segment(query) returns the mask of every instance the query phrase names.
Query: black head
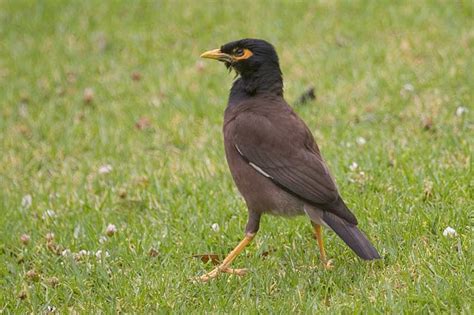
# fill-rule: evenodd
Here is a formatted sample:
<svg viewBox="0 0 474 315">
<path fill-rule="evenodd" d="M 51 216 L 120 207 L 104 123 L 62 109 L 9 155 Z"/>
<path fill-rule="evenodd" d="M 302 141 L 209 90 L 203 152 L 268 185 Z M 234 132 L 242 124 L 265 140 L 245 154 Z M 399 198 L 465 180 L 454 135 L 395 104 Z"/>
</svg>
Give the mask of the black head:
<svg viewBox="0 0 474 315">
<path fill-rule="evenodd" d="M 205 52 L 200 57 L 218 60 L 224 62 L 226 67 L 234 69 L 241 77 L 244 82 L 245 89 L 250 93 L 254 93 L 258 90 L 267 90 L 275 88 L 282 90 L 282 80 L 278 57 L 274 47 L 269 43 L 263 40 L 257 39 L 241 39 L 241 40 L 230 42 L 221 46 L 220 48 Z"/>
</svg>

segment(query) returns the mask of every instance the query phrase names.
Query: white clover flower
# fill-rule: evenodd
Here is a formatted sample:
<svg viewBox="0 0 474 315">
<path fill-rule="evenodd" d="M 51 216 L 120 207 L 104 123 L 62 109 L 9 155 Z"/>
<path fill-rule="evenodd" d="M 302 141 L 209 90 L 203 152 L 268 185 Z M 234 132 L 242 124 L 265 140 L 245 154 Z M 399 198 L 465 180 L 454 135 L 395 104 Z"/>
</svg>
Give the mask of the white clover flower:
<svg viewBox="0 0 474 315">
<path fill-rule="evenodd" d="M 99 174 L 107 174 L 111 172 L 112 172 L 113 168 L 110 164 L 107 164 L 100 166 L 99 171 L 98 169 Z"/>
<path fill-rule="evenodd" d="M 211 227 L 214 232 L 218 232 L 220 229 L 219 225 L 217 223 L 213 223 L 211 226 Z"/>
<path fill-rule="evenodd" d="M 23 234 L 20 236 L 20 240 L 23 245 L 28 245 L 30 241 L 31 238 L 30 237 L 28 234 Z"/>
<path fill-rule="evenodd" d="M 414 92 L 415 88 L 414 87 L 411 83 L 407 83 L 403 85 L 403 89 L 408 92 Z"/>
<path fill-rule="evenodd" d="M 358 167 L 358 164 L 356 162 L 352 162 L 350 166 L 349 167 L 351 171 L 355 171 Z"/>
<path fill-rule="evenodd" d="M 26 209 L 27 208 L 31 207 L 32 203 L 32 196 L 29 194 L 22 196 L 21 207 Z"/>
<path fill-rule="evenodd" d="M 458 108 L 457 106 L 456 112 L 456 116 L 461 116 L 469 111 L 468 110 L 466 107 L 460 106 Z"/>
<path fill-rule="evenodd" d="M 46 307 L 47 313 L 54 313 L 56 311 L 56 307 L 52 305 L 49 305 Z"/>
<path fill-rule="evenodd" d="M 359 145 L 363 145 L 367 143 L 365 142 L 367 142 L 365 138 L 361 137 L 357 137 L 356 139 L 356 143 Z"/>
<path fill-rule="evenodd" d="M 106 233 L 109 237 L 110 236 L 114 235 L 117 231 L 117 227 L 113 224 L 109 224 L 106 229 Z"/>
<path fill-rule="evenodd" d="M 457 236 L 457 233 L 455 229 L 453 228 L 448 226 L 443 232 L 443 236 L 448 237 L 453 237 Z"/>
</svg>

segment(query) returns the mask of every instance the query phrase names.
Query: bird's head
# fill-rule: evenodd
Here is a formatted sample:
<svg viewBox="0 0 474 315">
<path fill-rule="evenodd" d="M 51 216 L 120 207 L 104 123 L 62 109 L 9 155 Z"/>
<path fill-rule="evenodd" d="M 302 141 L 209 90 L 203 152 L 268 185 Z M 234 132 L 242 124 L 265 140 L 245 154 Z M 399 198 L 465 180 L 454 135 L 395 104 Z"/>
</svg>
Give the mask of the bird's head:
<svg viewBox="0 0 474 315">
<path fill-rule="evenodd" d="M 243 80 L 242 88 L 249 94 L 254 94 L 260 91 L 270 91 L 282 95 L 282 91 L 283 83 L 277 54 L 273 46 L 264 40 L 247 38 L 227 43 L 216 49 L 205 52 L 200 56 L 204 58 L 214 59 L 225 63 L 226 67 L 235 70 L 238 75 L 240 75 Z"/>
<path fill-rule="evenodd" d="M 272 66 L 279 70 L 279 64 L 278 57 L 274 48 L 271 44 L 263 40 L 257 39 L 241 39 L 241 40 L 230 42 L 221 46 L 220 48 L 205 52 L 200 56 L 203 58 L 215 59 L 225 63 L 226 67 L 234 69 L 239 74 L 244 77 L 245 77 L 254 73 L 263 65 L 268 66 Z"/>
</svg>

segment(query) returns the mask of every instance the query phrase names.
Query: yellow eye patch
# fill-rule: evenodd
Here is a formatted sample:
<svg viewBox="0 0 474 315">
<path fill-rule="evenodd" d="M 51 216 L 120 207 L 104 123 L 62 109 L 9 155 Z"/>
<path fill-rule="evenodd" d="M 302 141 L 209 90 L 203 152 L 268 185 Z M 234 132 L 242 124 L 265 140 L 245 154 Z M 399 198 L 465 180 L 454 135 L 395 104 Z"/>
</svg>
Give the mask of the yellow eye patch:
<svg viewBox="0 0 474 315">
<path fill-rule="evenodd" d="M 235 56 L 234 54 L 233 58 L 236 61 L 247 59 L 250 58 L 253 54 L 249 49 L 244 48 L 243 50 L 243 54 L 239 56 Z"/>
</svg>

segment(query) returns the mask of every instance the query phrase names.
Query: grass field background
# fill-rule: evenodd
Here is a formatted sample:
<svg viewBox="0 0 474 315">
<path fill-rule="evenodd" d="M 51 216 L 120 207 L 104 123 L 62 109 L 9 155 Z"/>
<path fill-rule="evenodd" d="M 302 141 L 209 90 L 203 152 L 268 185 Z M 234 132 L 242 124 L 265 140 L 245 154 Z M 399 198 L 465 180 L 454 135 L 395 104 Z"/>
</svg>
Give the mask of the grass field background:
<svg viewBox="0 0 474 315">
<path fill-rule="evenodd" d="M 105 313 L 143 313 L 152 311 L 256 313 L 367 312 L 434 312 L 473 313 L 473 176 L 472 172 L 474 68 L 474 7 L 471 1 L 219 1 L 0 1 L 0 313 L 50 312 Z M 224 158 L 221 130 L 223 112 L 232 78 L 221 63 L 198 60 L 201 52 L 244 37 L 264 38 L 276 46 L 284 75 L 286 99 L 291 103 L 311 84 L 316 87 L 317 101 L 294 108 L 311 128 L 346 200 L 384 258 L 372 263 L 361 262 L 331 231 L 326 233 L 327 252 L 336 267 L 329 271 L 322 269 L 308 220 L 264 216 L 259 235 L 233 265 L 251 269 L 245 278 L 224 275 L 204 285 L 189 280 L 213 268 L 191 256 L 204 253 L 227 254 L 242 237 L 247 217 L 245 205 L 234 186 Z M 453 237 L 442 236 L 448 225 L 458 232 Z"/>
</svg>

